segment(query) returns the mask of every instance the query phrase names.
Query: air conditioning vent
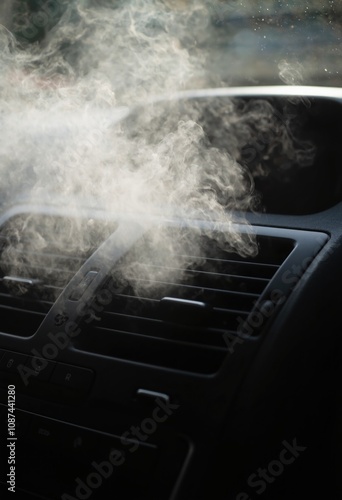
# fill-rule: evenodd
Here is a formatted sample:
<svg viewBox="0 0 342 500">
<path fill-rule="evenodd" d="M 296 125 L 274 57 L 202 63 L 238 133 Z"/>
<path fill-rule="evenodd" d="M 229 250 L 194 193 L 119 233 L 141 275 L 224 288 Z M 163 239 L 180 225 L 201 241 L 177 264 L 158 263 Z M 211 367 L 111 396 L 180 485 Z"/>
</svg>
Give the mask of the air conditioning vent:
<svg viewBox="0 0 342 500">
<path fill-rule="evenodd" d="M 92 219 L 78 219 L 60 216 L 42 215 L 18 215 L 10 219 L 2 228 L 0 232 L 0 332 L 26 337 L 30 336 L 35 333 L 53 304 L 73 276 L 80 268 L 85 261 L 95 250 L 100 242 L 113 229 Z"/>
<path fill-rule="evenodd" d="M 106 346 L 104 354 L 132 361 L 182 370 L 204 373 L 211 373 L 217 370 L 227 353 L 226 333 L 236 335 L 239 323 L 245 321 L 284 261 L 294 248 L 295 242 L 290 239 L 262 236 L 258 236 L 258 254 L 254 257 L 243 258 L 234 253 L 222 250 L 215 238 L 200 237 L 206 242 L 201 247 L 206 249 L 205 256 L 184 255 L 174 256 L 164 252 L 142 251 L 141 244 L 115 266 L 110 281 L 105 288 L 115 291 L 111 302 L 100 315 L 100 320 L 92 323 L 76 341 L 81 343 L 80 348 L 101 353 L 101 345 Z M 179 268 L 174 268 L 175 260 L 182 263 Z"/>
</svg>

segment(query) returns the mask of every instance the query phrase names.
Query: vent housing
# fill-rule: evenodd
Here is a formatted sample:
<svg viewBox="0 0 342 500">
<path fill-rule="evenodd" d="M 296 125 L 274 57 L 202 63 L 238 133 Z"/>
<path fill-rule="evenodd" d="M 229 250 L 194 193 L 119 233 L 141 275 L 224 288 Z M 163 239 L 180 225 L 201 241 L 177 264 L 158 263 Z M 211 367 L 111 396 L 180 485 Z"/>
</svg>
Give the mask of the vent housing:
<svg viewBox="0 0 342 500">
<path fill-rule="evenodd" d="M 218 244 L 219 238 L 200 235 L 201 244 L 194 246 L 205 251 L 198 254 L 176 255 L 151 248 L 147 238 L 128 253 L 125 258 L 116 264 L 111 277 L 103 289 L 114 291 L 110 304 L 105 307 L 98 320 L 83 326 L 82 335 L 75 339 L 75 346 L 81 349 L 131 361 L 198 373 L 213 373 L 220 367 L 228 351 L 227 334 L 236 336 L 240 321 L 245 322 L 255 305 L 263 296 L 272 279 L 295 246 L 295 242 L 291 239 L 263 236 L 257 236 L 258 252 L 256 256 L 243 258 Z M 188 240 L 200 238 L 195 231 Z M 181 263 L 178 268 L 174 268 L 175 262 Z"/>
<path fill-rule="evenodd" d="M 55 215 L 21 214 L 10 219 L 3 225 L 0 231 L 0 332 L 25 337 L 33 335 L 37 330 L 55 301 L 73 276 L 96 249 L 101 241 L 113 231 L 114 227 L 88 218 L 80 219 Z"/>
</svg>

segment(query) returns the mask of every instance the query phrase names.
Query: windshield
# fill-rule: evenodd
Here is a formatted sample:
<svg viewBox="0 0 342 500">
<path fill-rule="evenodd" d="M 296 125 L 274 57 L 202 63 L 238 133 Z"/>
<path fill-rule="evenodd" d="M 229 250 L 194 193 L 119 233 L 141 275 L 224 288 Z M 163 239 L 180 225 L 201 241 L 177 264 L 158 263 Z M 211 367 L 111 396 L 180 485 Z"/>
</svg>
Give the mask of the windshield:
<svg viewBox="0 0 342 500">
<path fill-rule="evenodd" d="M 259 2 L 235 0 L 223 2 L 211 7 L 212 17 L 211 27 L 213 34 L 210 45 L 210 69 L 219 73 L 226 83 L 259 85 L 268 84 L 276 84 L 282 81 L 287 84 L 295 84 L 341 86 L 341 25 L 342 3 L 338 1 L 310 0 L 299 1 L 265 0 Z"/>
<path fill-rule="evenodd" d="M 337 101 L 307 103 L 307 89 L 290 88 L 301 97 L 282 100 L 263 99 L 260 87 L 255 93 L 256 99 L 227 99 L 228 88 L 222 91 L 223 99 L 209 98 L 221 87 L 254 86 L 245 93 L 252 95 L 256 86 L 274 84 L 288 87 L 275 89 L 286 95 L 291 85 L 313 85 L 340 86 L 340 66 L 341 6 L 334 2 L 315 2 L 185 0 L 10 0 L 2 4 L 0 34 L 0 120 L 2 135 L 0 146 L 1 199 L 9 202 L 20 195 L 34 202 L 44 199 L 68 206 L 82 199 L 88 205 L 99 204 L 112 212 L 161 213 L 167 216 L 210 214 L 225 221 L 229 210 L 249 211 L 259 207 L 259 192 L 262 196 L 261 210 L 280 213 L 311 213 L 331 206 L 341 195 L 338 151 L 341 111 Z M 207 99 L 194 99 L 200 92 L 178 92 L 190 89 L 202 89 Z M 301 202 L 288 208 L 295 194 Z M 138 110 L 139 119 L 134 123 L 132 109 Z M 231 91 L 234 96 L 243 95 L 242 88 Z M 170 103 L 158 110 L 157 100 Z M 324 89 L 339 97 L 338 89 Z M 131 120 L 119 121 L 130 113 Z M 332 174 L 327 175 L 327 164 Z"/>
<path fill-rule="evenodd" d="M 93 69 L 94 57 L 103 74 L 104 63 L 110 63 L 115 70 L 125 74 L 125 87 L 135 79 L 134 84 L 150 85 L 145 71 L 139 71 L 139 58 L 143 56 L 146 67 L 153 65 L 156 79 L 158 71 L 165 79 L 164 71 L 169 73 L 165 89 L 159 84 L 155 90 L 170 90 L 170 84 L 178 89 L 246 85 L 263 85 L 272 84 L 341 86 L 341 25 L 342 5 L 341 1 L 313 0 L 263 0 L 259 2 L 240 0 L 119 0 L 6 0 L 0 8 L 0 22 L 15 35 L 21 46 L 38 45 L 42 51 L 50 44 L 49 56 L 58 54 L 64 61 L 60 61 L 58 72 L 66 74 L 65 62 L 74 66 L 83 64 L 82 71 Z M 88 56 L 86 69 L 84 61 L 80 61 L 83 51 Z M 102 30 L 102 38 L 96 38 L 95 30 Z M 132 74 L 138 72 L 137 78 Z M 97 42 L 97 52 L 94 46 Z"/>
</svg>

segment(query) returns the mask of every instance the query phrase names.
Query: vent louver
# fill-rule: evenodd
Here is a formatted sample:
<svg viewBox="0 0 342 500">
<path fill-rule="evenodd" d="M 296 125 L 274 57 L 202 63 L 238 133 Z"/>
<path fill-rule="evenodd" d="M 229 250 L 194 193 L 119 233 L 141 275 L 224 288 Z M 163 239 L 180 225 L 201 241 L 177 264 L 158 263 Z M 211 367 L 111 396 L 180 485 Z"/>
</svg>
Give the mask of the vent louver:
<svg viewBox="0 0 342 500">
<path fill-rule="evenodd" d="M 89 219 L 78 219 L 60 216 L 28 214 L 13 217 L 0 229 L 0 332 L 26 337 L 30 336 L 35 333 L 53 304 L 73 276 L 77 272 L 88 257 L 93 253 L 105 236 L 104 225 Z"/>
<path fill-rule="evenodd" d="M 116 291 L 111 302 L 100 315 L 100 319 L 82 333 L 80 348 L 101 353 L 101 345 L 106 346 L 104 354 L 127 360 L 176 369 L 201 373 L 211 373 L 217 370 L 227 353 L 227 343 L 224 337 L 226 333 L 236 334 L 239 322 L 245 320 L 279 268 L 294 247 L 294 242 L 288 239 L 259 236 L 258 241 L 259 252 L 255 257 L 243 258 L 234 253 L 222 251 L 212 238 L 207 240 L 205 257 L 179 256 L 182 266 L 178 269 L 171 268 L 174 258 L 168 259 L 163 251 L 162 256 L 163 263 L 158 261 L 158 252 L 142 252 L 139 248 L 127 255 L 126 259 L 116 265 L 110 282 L 104 287 Z M 132 269 L 136 271 L 127 279 L 123 269 Z M 140 271 L 136 272 L 137 265 Z"/>
</svg>

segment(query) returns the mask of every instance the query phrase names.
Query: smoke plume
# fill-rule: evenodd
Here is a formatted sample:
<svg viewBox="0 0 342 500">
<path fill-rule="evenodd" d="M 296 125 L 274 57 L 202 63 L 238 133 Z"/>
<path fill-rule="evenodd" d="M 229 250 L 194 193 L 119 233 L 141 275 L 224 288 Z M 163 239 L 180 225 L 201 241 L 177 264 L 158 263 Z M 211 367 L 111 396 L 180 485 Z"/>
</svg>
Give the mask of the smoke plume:
<svg viewBox="0 0 342 500">
<path fill-rule="evenodd" d="M 206 52 L 203 47 L 210 32 L 210 9 L 205 1 L 136 0 L 112 1 L 50 0 L 38 13 L 19 12 L 13 14 L 12 25 L 0 27 L 0 117 L 1 129 L 0 152 L 0 198 L 5 206 L 22 197 L 35 204 L 46 201 L 63 207 L 76 217 L 80 206 L 96 206 L 112 213 L 132 213 L 142 218 L 156 214 L 167 218 L 185 215 L 191 218 L 200 217 L 228 225 L 230 232 L 225 236 L 230 249 L 244 256 L 256 254 L 256 245 L 253 236 L 244 237 L 233 228 L 233 211 L 253 209 L 255 198 L 251 177 L 241 160 L 241 146 L 257 116 L 265 134 L 275 129 L 270 108 L 241 110 L 238 105 L 231 102 L 207 104 L 205 118 L 201 107 L 194 100 L 178 105 L 171 101 L 161 110 L 157 105 L 142 106 L 158 95 L 166 95 L 216 80 L 205 73 Z M 197 255 L 202 252 L 189 249 L 184 234 L 176 243 L 174 232 L 168 239 L 163 230 L 163 252 L 167 255 L 180 254 L 184 245 L 191 254 Z M 68 231 L 70 238 L 76 238 L 80 252 L 88 243 L 80 231 Z M 35 240 L 41 250 L 46 239 L 37 223 Z M 121 122 L 119 118 L 132 106 L 141 112 Z M 11 273 L 20 274 L 20 263 L 13 257 Z M 64 249 L 65 241 L 57 232 L 55 246 Z M 284 127 L 275 138 L 279 147 L 286 134 Z M 16 256 L 16 252 L 6 252 L 7 267 L 11 255 Z M 220 134 L 225 136 L 225 147 L 221 147 Z M 73 224 L 68 217 L 66 224 L 72 228 Z M 52 224 L 49 240 L 54 237 Z M 160 235 L 153 236 L 158 245 Z"/>
</svg>

